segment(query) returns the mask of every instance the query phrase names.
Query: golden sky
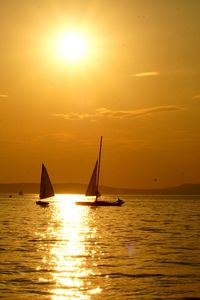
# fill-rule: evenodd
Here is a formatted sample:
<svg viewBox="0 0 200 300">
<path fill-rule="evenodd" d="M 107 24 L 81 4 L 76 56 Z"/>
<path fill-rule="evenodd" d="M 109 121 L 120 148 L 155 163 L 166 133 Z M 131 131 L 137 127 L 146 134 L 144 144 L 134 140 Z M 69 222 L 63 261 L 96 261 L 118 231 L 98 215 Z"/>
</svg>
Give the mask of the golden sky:
<svg viewBox="0 0 200 300">
<path fill-rule="evenodd" d="M 0 2 L 1 17 L 0 22 L 1 33 L 0 60 L 0 182 L 39 182 L 41 163 L 45 163 L 53 182 L 76 182 L 87 183 L 94 165 L 98 151 L 100 135 L 103 135 L 103 142 L 100 184 L 118 187 L 142 188 L 171 186 L 186 183 L 195 183 L 200 182 L 200 32 L 200 0 L 122 0 L 87 1 L 47 0 L 7 0 Z M 86 39 L 87 47 L 85 56 L 72 62 L 58 52 L 58 38 L 68 32 L 78 33 Z"/>
</svg>

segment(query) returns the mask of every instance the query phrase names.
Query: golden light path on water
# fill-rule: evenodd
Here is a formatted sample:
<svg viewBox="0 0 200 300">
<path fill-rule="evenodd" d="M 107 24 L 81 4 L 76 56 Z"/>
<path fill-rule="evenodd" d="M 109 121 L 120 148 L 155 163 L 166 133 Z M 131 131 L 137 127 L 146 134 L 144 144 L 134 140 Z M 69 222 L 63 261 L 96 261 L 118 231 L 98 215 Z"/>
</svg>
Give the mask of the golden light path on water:
<svg viewBox="0 0 200 300">
<path fill-rule="evenodd" d="M 95 251 L 93 247 L 86 247 L 88 239 L 92 239 L 95 234 L 95 228 L 91 228 L 89 221 L 88 208 L 84 207 L 79 207 L 75 205 L 75 201 L 80 200 L 80 195 L 71 195 L 56 195 L 55 205 L 53 215 L 53 222 L 49 227 L 50 234 L 55 237 L 56 242 L 50 250 L 52 274 L 53 280 L 56 284 L 56 288 L 51 291 L 52 295 L 52 300 L 71 299 L 90 299 L 92 294 L 96 294 L 101 292 L 100 287 L 91 288 L 91 283 L 89 279 L 89 276 L 95 275 L 89 267 L 87 263 L 87 259 L 95 254 Z"/>
</svg>

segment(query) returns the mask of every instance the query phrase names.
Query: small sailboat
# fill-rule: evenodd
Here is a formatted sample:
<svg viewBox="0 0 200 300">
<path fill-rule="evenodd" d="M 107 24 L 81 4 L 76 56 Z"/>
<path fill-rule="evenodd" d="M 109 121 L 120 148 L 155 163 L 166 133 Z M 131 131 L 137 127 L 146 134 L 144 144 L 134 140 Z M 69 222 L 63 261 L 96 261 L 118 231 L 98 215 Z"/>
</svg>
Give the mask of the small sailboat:
<svg viewBox="0 0 200 300">
<path fill-rule="evenodd" d="M 122 199 L 119 199 L 113 202 L 99 200 L 99 198 L 101 195 L 101 193 L 99 191 L 99 182 L 100 168 L 101 156 L 102 142 L 102 138 L 101 136 L 100 142 L 100 146 L 98 159 L 96 161 L 95 166 L 86 191 L 85 195 L 88 196 L 95 196 L 95 201 L 80 201 L 76 202 L 75 201 L 76 205 L 89 206 L 120 206 L 125 203 L 124 202 Z"/>
<path fill-rule="evenodd" d="M 54 196 L 54 191 L 53 186 L 52 184 L 46 168 L 43 163 L 42 165 L 41 179 L 40 184 L 40 193 L 39 195 L 40 199 L 45 199 Z M 35 202 L 37 203 L 36 204 L 43 206 L 48 206 L 50 202 L 39 200 Z"/>
<path fill-rule="evenodd" d="M 18 195 L 23 195 L 23 190 L 19 190 Z"/>
</svg>

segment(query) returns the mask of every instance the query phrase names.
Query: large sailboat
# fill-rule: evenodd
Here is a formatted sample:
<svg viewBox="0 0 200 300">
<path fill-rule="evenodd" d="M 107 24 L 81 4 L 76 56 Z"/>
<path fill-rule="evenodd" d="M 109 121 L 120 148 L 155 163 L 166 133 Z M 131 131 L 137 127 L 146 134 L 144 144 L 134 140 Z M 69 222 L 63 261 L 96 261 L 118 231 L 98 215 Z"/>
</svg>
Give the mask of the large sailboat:
<svg viewBox="0 0 200 300">
<path fill-rule="evenodd" d="M 100 200 L 99 199 L 101 195 L 101 194 L 99 191 L 99 182 L 100 168 L 101 156 L 102 142 L 102 138 L 101 136 L 100 142 L 100 146 L 98 159 L 96 161 L 93 172 L 91 177 L 86 191 L 85 196 L 91 196 L 95 197 L 95 201 L 80 201 L 76 202 L 75 201 L 76 205 L 89 206 L 120 206 L 125 202 L 121 199 L 119 199 L 113 202 L 106 201 Z"/>
<path fill-rule="evenodd" d="M 42 166 L 41 178 L 40 185 L 40 193 L 39 195 L 40 199 L 45 199 L 54 196 L 54 190 L 49 176 L 46 168 L 43 163 Z M 43 206 L 48 206 L 50 202 L 39 200 L 35 202 L 37 203 L 36 204 Z"/>
</svg>

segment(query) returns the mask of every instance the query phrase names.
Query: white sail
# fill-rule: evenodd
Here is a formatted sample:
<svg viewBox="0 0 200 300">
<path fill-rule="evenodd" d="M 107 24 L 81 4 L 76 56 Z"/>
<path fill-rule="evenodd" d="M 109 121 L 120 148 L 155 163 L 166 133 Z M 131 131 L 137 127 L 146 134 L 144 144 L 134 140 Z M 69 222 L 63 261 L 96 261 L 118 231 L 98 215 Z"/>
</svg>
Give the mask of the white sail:
<svg viewBox="0 0 200 300">
<path fill-rule="evenodd" d="M 85 195 L 88 196 L 96 196 L 98 195 L 97 180 L 98 163 L 98 161 L 97 159 L 95 166 L 91 177 L 88 185 L 87 190 Z"/>
<path fill-rule="evenodd" d="M 40 185 L 40 199 L 43 199 L 48 198 L 54 196 L 54 190 L 49 177 L 46 167 L 45 167 L 43 163 L 42 166 L 41 180 Z"/>
</svg>

